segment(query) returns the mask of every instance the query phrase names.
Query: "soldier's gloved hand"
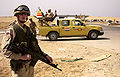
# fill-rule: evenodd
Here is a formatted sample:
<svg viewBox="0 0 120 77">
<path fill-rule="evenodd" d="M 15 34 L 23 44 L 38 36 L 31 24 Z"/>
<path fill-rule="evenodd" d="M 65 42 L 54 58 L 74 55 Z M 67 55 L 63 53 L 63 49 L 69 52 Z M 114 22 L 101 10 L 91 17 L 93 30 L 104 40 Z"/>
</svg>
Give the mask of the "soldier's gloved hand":
<svg viewBox="0 0 120 77">
<path fill-rule="evenodd" d="M 20 59 L 23 60 L 30 60 L 31 59 L 31 55 L 29 54 L 28 54 L 21 56 Z"/>
<path fill-rule="evenodd" d="M 53 64 L 53 61 L 51 57 L 47 55 L 46 57 L 50 62 L 50 64 Z"/>
</svg>

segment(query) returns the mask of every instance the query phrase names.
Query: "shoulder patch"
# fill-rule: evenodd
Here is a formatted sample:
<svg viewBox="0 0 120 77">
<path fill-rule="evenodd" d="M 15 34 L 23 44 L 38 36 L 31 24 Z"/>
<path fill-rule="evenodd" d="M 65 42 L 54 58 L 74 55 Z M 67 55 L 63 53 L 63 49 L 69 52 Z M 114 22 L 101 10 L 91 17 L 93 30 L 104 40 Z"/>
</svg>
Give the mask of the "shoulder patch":
<svg viewBox="0 0 120 77">
<path fill-rule="evenodd" d="M 5 34 L 2 40 L 1 45 L 2 50 L 10 41 L 10 34 L 5 35 L 7 34 Z"/>
</svg>

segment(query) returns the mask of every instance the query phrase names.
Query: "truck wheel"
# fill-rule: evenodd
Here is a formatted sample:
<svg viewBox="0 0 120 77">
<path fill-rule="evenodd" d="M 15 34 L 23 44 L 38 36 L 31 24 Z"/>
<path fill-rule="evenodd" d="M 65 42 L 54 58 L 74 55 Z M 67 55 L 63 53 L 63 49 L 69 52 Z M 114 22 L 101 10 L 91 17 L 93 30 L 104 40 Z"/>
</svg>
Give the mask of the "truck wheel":
<svg viewBox="0 0 120 77">
<path fill-rule="evenodd" d="M 98 31 L 90 31 L 88 34 L 87 38 L 91 40 L 93 40 L 97 38 L 98 36 Z"/>
<path fill-rule="evenodd" d="M 58 33 L 54 32 L 50 32 L 52 33 L 49 33 L 48 38 L 51 40 L 57 40 L 58 37 Z"/>
</svg>

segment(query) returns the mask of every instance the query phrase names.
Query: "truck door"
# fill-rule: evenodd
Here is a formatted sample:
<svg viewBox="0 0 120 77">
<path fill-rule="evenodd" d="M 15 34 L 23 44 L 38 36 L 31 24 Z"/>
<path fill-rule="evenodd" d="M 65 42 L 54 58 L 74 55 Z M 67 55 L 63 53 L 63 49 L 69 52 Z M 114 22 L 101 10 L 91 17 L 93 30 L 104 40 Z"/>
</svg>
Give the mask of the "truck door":
<svg viewBox="0 0 120 77">
<path fill-rule="evenodd" d="M 86 27 L 84 23 L 79 20 L 72 20 L 72 26 L 71 31 L 73 36 L 86 35 Z"/>
<path fill-rule="evenodd" d="M 70 20 L 63 20 L 61 21 L 60 32 L 60 36 L 71 36 L 72 35 L 71 32 Z"/>
</svg>

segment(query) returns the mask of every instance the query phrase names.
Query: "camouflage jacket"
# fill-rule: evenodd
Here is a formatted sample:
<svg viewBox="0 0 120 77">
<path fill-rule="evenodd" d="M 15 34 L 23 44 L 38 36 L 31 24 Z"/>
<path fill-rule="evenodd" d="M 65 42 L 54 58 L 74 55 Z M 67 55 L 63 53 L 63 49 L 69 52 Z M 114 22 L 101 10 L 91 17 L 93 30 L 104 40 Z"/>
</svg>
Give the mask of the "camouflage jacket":
<svg viewBox="0 0 120 77">
<path fill-rule="evenodd" d="M 38 44 L 38 42 L 36 38 L 34 37 L 32 31 L 29 29 L 30 28 L 25 25 L 23 27 L 19 26 L 21 25 L 15 24 L 11 26 L 10 25 L 9 31 L 5 33 L 5 36 L 3 37 L 2 44 L 2 51 L 3 55 L 4 55 L 8 58 L 15 60 L 19 60 L 20 58 L 23 54 L 21 52 L 19 53 L 14 53 L 14 51 L 11 51 L 6 48 L 7 45 L 11 42 L 11 40 L 15 39 L 14 40 L 13 42 L 12 40 L 13 43 L 17 44 L 21 44 L 22 43 L 26 44 L 26 47 L 29 43 L 33 43 L 32 44 L 34 48 L 34 50 L 38 51 L 36 50 L 39 48 L 40 48 Z M 47 55 L 43 52 L 41 51 L 43 50 L 39 51 L 44 54 L 42 55 Z"/>
</svg>

